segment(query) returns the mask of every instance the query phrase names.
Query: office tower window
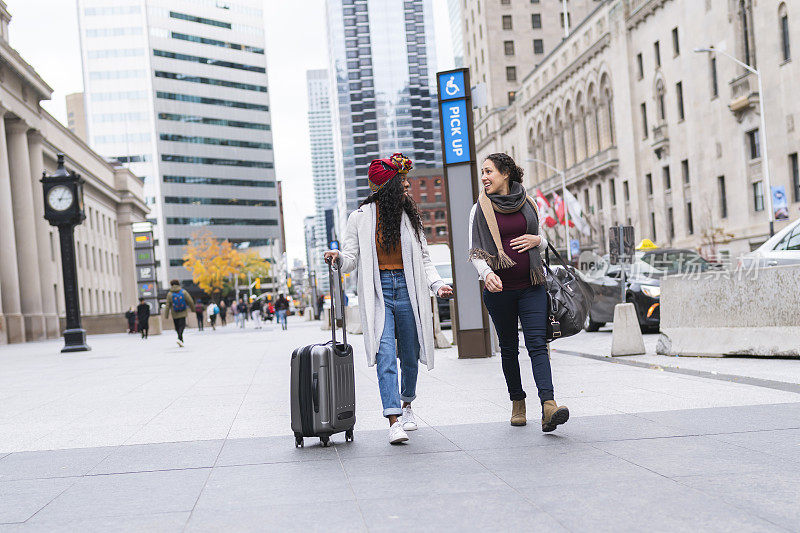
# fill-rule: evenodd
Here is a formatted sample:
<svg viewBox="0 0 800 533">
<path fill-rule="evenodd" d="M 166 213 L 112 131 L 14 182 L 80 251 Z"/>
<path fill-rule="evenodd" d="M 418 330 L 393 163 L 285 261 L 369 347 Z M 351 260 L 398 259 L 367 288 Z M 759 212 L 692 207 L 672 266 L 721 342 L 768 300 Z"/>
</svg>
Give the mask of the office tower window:
<svg viewBox="0 0 800 533">
<path fill-rule="evenodd" d="M 756 159 L 761 157 L 760 150 L 760 143 L 759 132 L 758 127 L 746 133 L 747 144 L 749 151 L 749 159 Z"/>
<path fill-rule="evenodd" d="M 687 230 L 687 234 L 691 235 L 694 234 L 693 215 L 692 206 L 692 202 L 690 201 L 686 203 L 686 216 Z"/>
<path fill-rule="evenodd" d="M 685 118 L 684 101 L 682 87 L 682 82 L 678 82 L 676 85 L 676 94 L 678 114 L 680 120 L 683 120 Z"/>
<path fill-rule="evenodd" d="M 652 240 L 655 241 L 657 238 L 656 230 L 655 213 L 651 211 L 649 215 L 650 217 L 650 227 Z"/>
<path fill-rule="evenodd" d="M 629 187 L 629 183 L 627 180 L 623 181 L 623 188 L 624 200 L 626 203 L 630 201 Z"/>
<path fill-rule="evenodd" d="M 640 104 L 642 122 L 643 130 L 643 138 L 648 138 L 648 129 L 647 112 L 645 102 Z"/>
<path fill-rule="evenodd" d="M 710 70 L 712 93 L 712 98 L 716 98 L 719 93 L 716 58 L 713 56 L 710 60 Z"/>
<path fill-rule="evenodd" d="M 503 15 L 502 18 L 502 28 L 505 30 L 512 30 L 513 28 L 512 20 L 512 16 L 510 15 Z"/>
<path fill-rule="evenodd" d="M 648 173 L 647 175 L 646 173 L 646 189 L 649 196 L 653 196 L 653 187 L 652 174 Z"/>
<path fill-rule="evenodd" d="M 788 61 L 791 57 L 790 43 L 789 26 L 788 14 L 786 9 L 786 5 L 785 3 L 780 6 L 779 12 L 780 18 L 780 29 L 783 61 Z"/>
<path fill-rule="evenodd" d="M 727 202 L 727 198 L 725 180 L 725 176 L 718 176 L 717 180 L 718 184 L 718 188 L 720 208 L 720 217 L 724 219 L 728 216 Z"/>
<path fill-rule="evenodd" d="M 599 182 L 596 186 L 596 195 L 597 199 L 598 209 L 601 210 L 603 209 L 603 202 L 602 187 L 600 183 Z"/>
<path fill-rule="evenodd" d="M 642 53 L 638 53 L 637 56 L 638 79 L 643 79 L 644 75 L 643 57 Z"/>
<path fill-rule="evenodd" d="M 668 233 L 668 235 L 670 240 L 674 239 L 675 235 L 673 211 L 672 206 L 667 209 Z"/>
<path fill-rule="evenodd" d="M 758 212 L 764 210 L 764 197 L 763 182 L 759 180 L 752 184 L 753 192 L 754 210 Z"/>
<path fill-rule="evenodd" d="M 683 180 L 683 183 L 688 185 L 690 183 L 689 164 L 688 160 L 682 160 L 681 163 L 681 168 Z"/>
<path fill-rule="evenodd" d="M 662 170 L 664 185 L 665 190 L 668 191 L 671 189 L 671 177 L 670 170 L 669 166 L 663 166 Z"/>
<path fill-rule="evenodd" d="M 516 67 L 514 66 L 510 66 L 506 67 L 506 75 L 507 81 L 515 81 L 517 80 Z"/>
<path fill-rule="evenodd" d="M 504 41 L 504 52 L 506 56 L 511 56 L 515 55 L 514 42 L 515 41 Z"/>
<path fill-rule="evenodd" d="M 679 32 L 676 26 L 672 31 L 672 36 L 673 50 L 674 56 L 680 55 Z"/>
<path fill-rule="evenodd" d="M 611 201 L 611 205 L 616 207 L 617 203 L 615 185 L 615 181 L 616 180 L 612 179 L 609 182 L 610 193 Z"/>
<path fill-rule="evenodd" d="M 794 153 L 789 155 L 790 163 L 790 170 L 792 178 L 794 201 L 799 203 L 800 199 L 800 169 L 798 166 L 798 153 Z"/>
<path fill-rule="evenodd" d="M 532 28 L 535 29 L 541 29 L 542 25 L 541 20 L 541 14 L 536 13 L 531 15 L 532 24 Z"/>
<path fill-rule="evenodd" d="M 661 62 L 660 45 L 659 41 L 654 42 L 654 55 L 656 67 L 660 67 L 661 66 Z"/>
<path fill-rule="evenodd" d="M 534 54 L 539 55 L 544 54 L 544 47 L 543 40 L 541 39 L 534 39 L 533 42 Z"/>
</svg>

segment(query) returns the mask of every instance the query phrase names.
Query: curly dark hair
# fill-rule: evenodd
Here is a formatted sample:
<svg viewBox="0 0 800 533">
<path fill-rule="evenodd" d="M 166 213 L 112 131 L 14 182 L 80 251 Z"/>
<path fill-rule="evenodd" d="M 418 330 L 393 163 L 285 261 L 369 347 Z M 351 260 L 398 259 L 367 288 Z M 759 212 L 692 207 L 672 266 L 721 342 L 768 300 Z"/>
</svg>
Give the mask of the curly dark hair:
<svg viewBox="0 0 800 533">
<path fill-rule="evenodd" d="M 422 230 L 422 223 L 420 214 L 416 204 L 412 198 L 406 194 L 403 184 L 405 176 L 398 174 L 393 177 L 380 189 L 366 198 L 361 205 L 376 203 L 378 210 L 378 217 L 376 231 L 380 237 L 378 241 L 383 250 L 389 252 L 400 245 L 402 215 L 404 211 L 409 218 L 418 240 Z"/>
<path fill-rule="evenodd" d="M 525 171 L 515 163 L 514 159 L 505 153 L 494 153 L 488 155 L 485 159 L 493 162 L 498 171 L 502 174 L 507 174 L 509 177 L 509 182 L 515 182 L 522 183 L 522 179 Z"/>
</svg>

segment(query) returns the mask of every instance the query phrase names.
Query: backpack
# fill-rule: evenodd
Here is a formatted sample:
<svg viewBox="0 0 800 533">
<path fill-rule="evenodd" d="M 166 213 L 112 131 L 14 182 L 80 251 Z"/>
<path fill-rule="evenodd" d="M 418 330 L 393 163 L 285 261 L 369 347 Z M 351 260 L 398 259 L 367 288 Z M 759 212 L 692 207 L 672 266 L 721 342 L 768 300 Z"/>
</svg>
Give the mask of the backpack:
<svg viewBox="0 0 800 533">
<path fill-rule="evenodd" d="M 172 308 L 174 312 L 181 312 L 185 310 L 187 306 L 185 298 L 183 294 L 183 290 L 179 290 L 172 293 Z"/>
</svg>

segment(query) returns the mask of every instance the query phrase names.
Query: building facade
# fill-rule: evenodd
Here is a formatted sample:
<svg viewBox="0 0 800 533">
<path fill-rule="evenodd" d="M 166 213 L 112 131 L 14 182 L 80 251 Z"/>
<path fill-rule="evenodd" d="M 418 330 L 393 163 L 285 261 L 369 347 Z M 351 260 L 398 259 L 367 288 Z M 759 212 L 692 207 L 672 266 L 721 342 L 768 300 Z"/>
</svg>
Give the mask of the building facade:
<svg viewBox="0 0 800 533">
<path fill-rule="evenodd" d="M 84 188 L 84 207 L 87 218 L 75 231 L 75 239 L 80 305 L 86 322 L 104 315 L 118 315 L 137 300 L 131 224 L 144 220 L 148 210 L 144 202 L 142 180 L 123 167 L 110 164 L 41 107 L 39 102 L 50 98 L 52 89 L 8 43 L 8 25 L 11 18 L 4 2 L 0 0 L 0 250 L 0 343 L 13 343 L 59 337 L 61 333 L 59 318 L 65 314 L 58 231 L 44 220 L 44 202 L 41 182 L 42 172 L 54 173 L 58 153 L 65 153 L 66 167 L 79 173 L 86 181 Z"/>
<path fill-rule="evenodd" d="M 565 33 L 565 21 L 562 0 L 466 0 L 462 5 L 461 19 L 465 65 L 469 70 L 472 84 L 485 83 L 487 93 L 487 105 L 476 110 L 476 121 L 499 108 L 507 106 L 513 101 L 525 75 L 538 64 L 563 40 Z M 599 3 L 595 0 L 569 0 L 567 22 L 572 24 L 585 18 Z"/>
<path fill-rule="evenodd" d="M 178 0 L 78 0 L 78 6 L 89 144 L 104 156 L 116 158 L 145 179 L 145 192 L 156 234 L 159 280 L 179 279 L 189 284 L 192 276 L 182 266 L 186 243 L 199 229 L 236 244 L 265 245 L 279 237 L 279 225 L 261 3 L 255 0 L 232 0 L 223 2 Z"/>
<path fill-rule="evenodd" d="M 337 168 L 340 218 L 344 219 L 369 193 L 367 171 L 370 160 L 400 151 L 411 158 L 418 167 L 442 165 L 435 83 L 436 64 L 432 0 L 390 0 L 378 2 L 363 0 L 326 0 L 330 71 L 336 129 Z"/>
<path fill-rule="evenodd" d="M 308 110 L 309 132 L 315 208 L 313 241 L 314 249 L 309 251 L 307 264 L 310 271 L 314 271 L 326 291 L 328 284 L 327 271 L 321 255 L 327 247 L 326 238 L 325 210 L 337 205 L 337 188 L 334 125 L 332 118 L 331 84 L 327 69 L 307 71 Z M 307 237 L 306 244 L 310 243 Z"/>
<path fill-rule="evenodd" d="M 795 127 L 800 105 L 790 90 L 800 71 L 791 58 L 800 40 L 800 12 L 788 2 L 739 0 L 688 3 L 671 0 L 606 0 L 536 67 L 525 76 L 516 102 L 508 109 L 475 124 L 479 157 L 494 151 L 506 151 L 520 162 L 528 158 L 540 159 L 565 172 L 569 190 L 578 198 L 591 226 L 591 235 L 580 235 L 581 247 L 606 252 L 608 227 L 620 223 L 635 225 L 637 239 L 649 238 L 661 246 L 696 248 L 707 257 L 725 262 L 760 245 L 769 237 L 765 176 L 764 138 L 758 113 L 759 92 L 756 78 L 723 54 L 693 53 L 694 48 L 716 48 L 758 69 L 763 79 L 771 185 L 785 189 L 791 219 L 797 219 L 800 202 L 800 180 L 797 157 L 800 135 Z M 542 165 L 525 162 L 527 187 L 549 194 L 560 188 L 560 177 Z M 786 222 L 775 222 L 776 231 Z"/>
<path fill-rule="evenodd" d="M 87 142 L 87 129 L 84 100 L 84 92 L 67 94 L 65 98 L 67 114 L 67 128 L 85 142 Z"/>
<path fill-rule="evenodd" d="M 427 242 L 430 244 L 449 243 L 449 230 L 446 212 L 446 192 L 444 184 L 444 170 L 440 168 L 426 168 L 414 169 L 409 173 L 410 193 L 416 202 L 421 216 Z"/>
</svg>

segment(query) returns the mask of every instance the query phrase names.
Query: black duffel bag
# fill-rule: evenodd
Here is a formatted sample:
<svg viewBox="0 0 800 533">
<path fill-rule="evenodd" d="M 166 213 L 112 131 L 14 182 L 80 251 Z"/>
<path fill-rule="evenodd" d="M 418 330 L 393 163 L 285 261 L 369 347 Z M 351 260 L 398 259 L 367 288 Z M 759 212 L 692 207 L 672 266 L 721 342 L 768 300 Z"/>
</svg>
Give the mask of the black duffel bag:
<svg viewBox="0 0 800 533">
<path fill-rule="evenodd" d="M 577 275 L 574 268 L 563 260 L 552 244 L 548 243 L 544 266 L 547 272 L 546 287 L 548 300 L 547 341 L 574 335 L 581 331 L 594 299 L 594 292 L 590 285 Z M 550 249 L 564 267 L 551 270 L 549 254 Z"/>
</svg>

